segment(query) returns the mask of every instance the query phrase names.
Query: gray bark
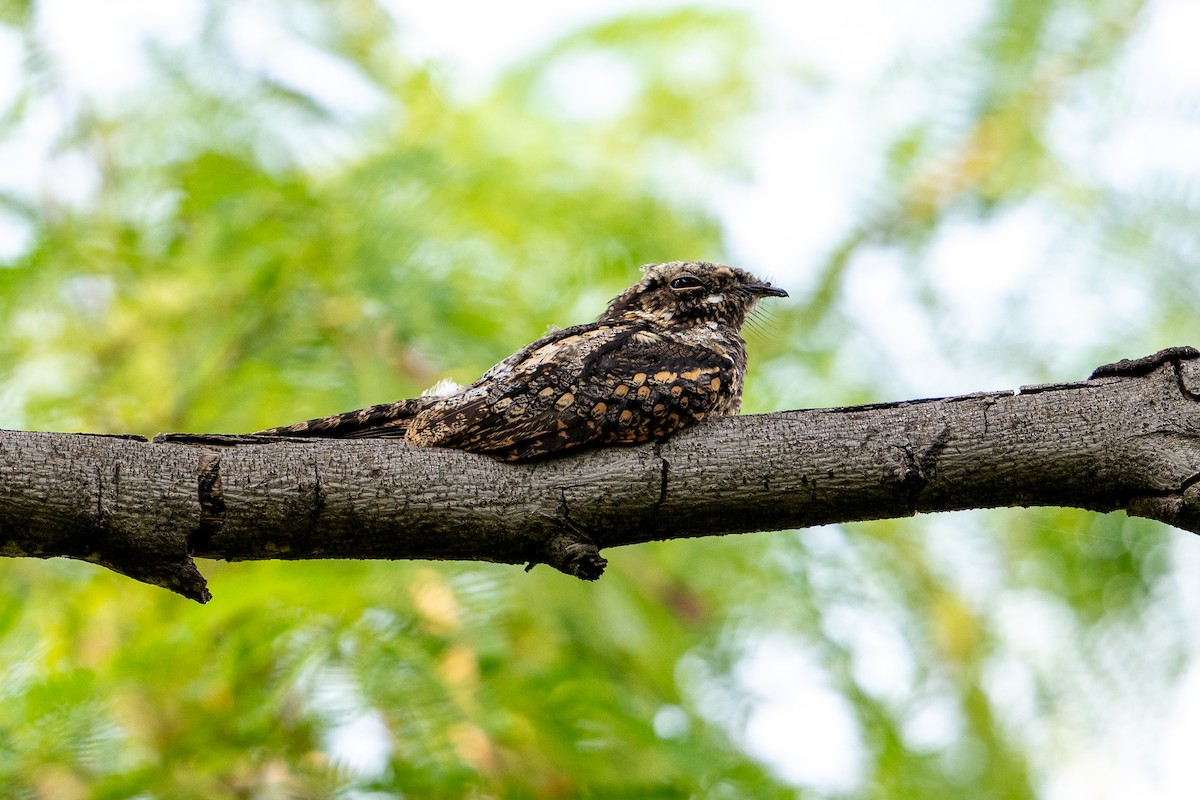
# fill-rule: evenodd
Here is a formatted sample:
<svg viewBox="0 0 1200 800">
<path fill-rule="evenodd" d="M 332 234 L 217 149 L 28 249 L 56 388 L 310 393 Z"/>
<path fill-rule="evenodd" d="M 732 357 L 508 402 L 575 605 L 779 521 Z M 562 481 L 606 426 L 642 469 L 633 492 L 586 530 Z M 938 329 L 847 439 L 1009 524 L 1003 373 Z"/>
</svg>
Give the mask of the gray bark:
<svg viewBox="0 0 1200 800">
<path fill-rule="evenodd" d="M 328 558 L 463 559 L 519 564 L 547 563 L 579 578 L 597 578 L 605 565 L 598 549 L 657 540 L 772 530 L 974 508 L 1047 505 L 1125 512 L 1200 533 L 1200 352 L 1176 347 L 1152 357 L 1103 367 L 1088 381 L 869 406 L 794 411 L 713 420 L 657 445 L 599 450 L 541 463 L 513 465 L 458 451 L 412 447 L 394 440 L 307 440 L 233 436 L 162 435 L 154 440 L 81 434 L 0 431 L 0 555 L 82 558 L 204 603 L 211 596 L 191 556 L 231 560 Z"/>
</svg>

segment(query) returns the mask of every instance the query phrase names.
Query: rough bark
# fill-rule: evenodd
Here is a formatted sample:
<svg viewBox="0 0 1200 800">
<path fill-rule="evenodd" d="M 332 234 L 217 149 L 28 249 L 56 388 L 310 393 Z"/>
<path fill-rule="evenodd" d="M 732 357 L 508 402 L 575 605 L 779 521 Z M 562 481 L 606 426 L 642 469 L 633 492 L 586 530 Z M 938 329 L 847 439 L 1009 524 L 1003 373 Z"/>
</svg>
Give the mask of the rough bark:
<svg viewBox="0 0 1200 800">
<path fill-rule="evenodd" d="M 513 465 L 458 451 L 417 448 L 392 440 L 315 440 L 195 435 L 127 437 L 13 431 L 0 433 L 0 555 L 81 558 L 203 602 L 211 596 L 191 556 L 231 560 L 324 558 L 461 559 L 551 565 L 569 574 L 594 580 L 605 567 L 598 549 L 655 540 L 772 530 L 972 508 L 1049 505 L 1104 511 L 1120 510 L 1200 533 L 1200 352 L 1177 347 L 1149 357 L 1102 367 L 1088 381 L 869 406 L 794 411 L 714 420 L 658 445 L 600 450 L 535 464 Z"/>
</svg>

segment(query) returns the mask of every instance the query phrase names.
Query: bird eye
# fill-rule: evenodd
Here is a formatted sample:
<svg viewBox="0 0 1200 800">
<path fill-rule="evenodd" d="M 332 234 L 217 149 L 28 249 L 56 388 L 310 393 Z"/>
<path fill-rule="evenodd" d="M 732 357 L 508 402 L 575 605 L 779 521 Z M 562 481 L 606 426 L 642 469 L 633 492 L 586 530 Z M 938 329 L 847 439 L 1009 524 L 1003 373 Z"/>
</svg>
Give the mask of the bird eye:
<svg viewBox="0 0 1200 800">
<path fill-rule="evenodd" d="M 671 288 L 677 290 L 685 290 L 689 289 L 702 288 L 703 284 L 695 277 L 690 275 L 684 275 L 673 280 L 670 284 Z"/>
</svg>

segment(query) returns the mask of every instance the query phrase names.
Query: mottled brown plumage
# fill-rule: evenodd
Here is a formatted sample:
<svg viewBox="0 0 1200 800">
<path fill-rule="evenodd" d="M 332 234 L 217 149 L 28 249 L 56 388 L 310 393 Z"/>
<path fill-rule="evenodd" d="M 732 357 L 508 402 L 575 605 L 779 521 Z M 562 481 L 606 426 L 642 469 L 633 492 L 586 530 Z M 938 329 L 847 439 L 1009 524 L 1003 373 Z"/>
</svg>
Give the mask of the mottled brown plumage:
<svg viewBox="0 0 1200 800">
<path fill-rule="evenodd" d="M 672 262 L 645 266 L 643 279 L 615 298 L 596 322 L 552 332 L 490 368 L 477 382 L 444 395 L 423 396 L 267 430 L 259 434 L 348 438 L 401 437 L 415 445 L 453 448 L 482 453 L 504 461 L 528 461 L 586 447 L 637 444 L 662 439 L 709 416 L 733 415 L 739 410 L 746 363 L 745 344 L 738 331 L 761 297 L 788 295 L 740 269 L 701 262 Z"/>
</svg>

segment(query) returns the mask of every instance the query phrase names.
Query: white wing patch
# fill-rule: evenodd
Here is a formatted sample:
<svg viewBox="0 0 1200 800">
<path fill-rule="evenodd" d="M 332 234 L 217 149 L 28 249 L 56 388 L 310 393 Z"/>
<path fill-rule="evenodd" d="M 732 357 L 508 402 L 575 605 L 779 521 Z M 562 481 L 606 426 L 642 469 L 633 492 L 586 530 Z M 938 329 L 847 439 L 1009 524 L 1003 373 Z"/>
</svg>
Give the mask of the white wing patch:
<svg viewBox="0 0 1200 800">
<path fill-rule="evenodd" d="M 421 397 L 446 397 L 455 394 L 463 387 L 451 379 L 445 378 L 440 380 L 432 386 L 422 392 Z"/>
</svg>

